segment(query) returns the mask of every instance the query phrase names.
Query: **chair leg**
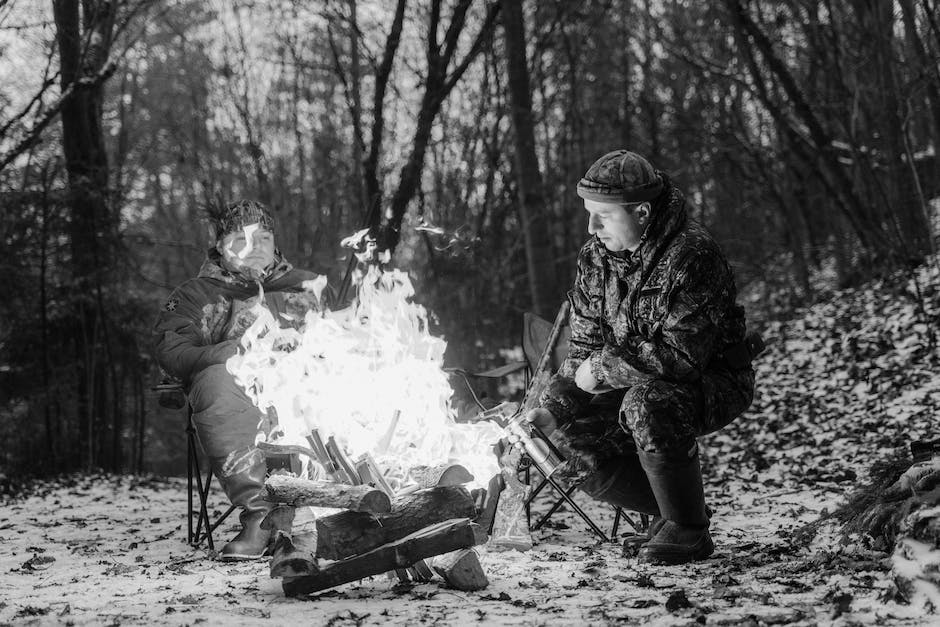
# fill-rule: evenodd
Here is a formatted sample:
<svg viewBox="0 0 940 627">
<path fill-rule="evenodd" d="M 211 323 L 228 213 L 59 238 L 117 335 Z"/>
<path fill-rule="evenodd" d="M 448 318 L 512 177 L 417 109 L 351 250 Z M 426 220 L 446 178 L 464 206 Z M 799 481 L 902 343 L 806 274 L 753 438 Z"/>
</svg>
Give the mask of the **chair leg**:
<svg viewBox="0 0 940 627">
<path fill-rule="evenodd" d="M 527 528 L 531 529 L 531 504 L 534 494 L 530 493 L 524 504 L 527 523 Z M 525 485 L 531 485 L 531 465 L 526 465 L 524 472 Z"/>
<path fill-rule="evenodd" d="M 565 498 L 559 498 L 553 505 L 546 514 L 544 514 L 540 520 L 530 529 L 532 530 L 536 530 L 542 527 L 544 524 L 565 502 Z M 562 494 L 566 494 L 569 498 L 575 490 L 577 486 L 571 486 Z"/>
<path fill-rule="evenodd" d="M 194 538 L 193 529 L 193 473 L 194 475 L 193 461 L 195 452 L 194 431 L 192 424 L 192 411 L 191 406 L 187 406 L 187 426 L 186 430 L 187 444 L 187 540 L 188 544 L 193 545 Z"/>
<path fill-rule="evenodd" d="M 214 521 L 207 531 L 207 535 L 210 540 L 210 546 L 211 544 L 211 535 L 228 517 L 231 514 L 238 508 L 234 505 L 230 505 L 228 509 Z M 211 545 L 210 548 L 214 548 Z"/>
<path fill-rule="evenodd" d="M 614 520 L 611 533 L 611 537 L 616 538 L 621 518 L 623 511 L 621 507 L 615 507 L 615 513 Z"/>
<path fill-rule="evenodd" d="M 200 508 L 193 546 L 198 546 L 205 539 L 207 539 L 209 548 L 214 550 L 214 545 L 209 528 L 210 521 L 207 506 L 207 502 L 209 487 L 211 483 L 212 473 L 211 467 L 208 469 L 205 482 L 203 481 L 201 468 L 199 464 L 198 455 L 194 450 L 193 460 L 196 467 L 196 474 L 197 487 L 200 503 Z M 205 525 L 206 532 L 206 536 L 202 537 L 202 533 L 203 525 Z"/>
<path fill-rule="evenodd" d="M 543 477 L 543 481 L 533 493 L 530 499 L 547 484 L 556 490 L 562 496 L 553 506 L 549 512 L 541 520 L 537 522 L 533 529 L 539 529 L 544 523 L 563 503 L 567 503 L 601 539 L 604 543 L 610 541 L 608 537 L 571 497 L 571 495 L 578 486 L 572 486 L 565 490 L 551 475 L 547 476 L 540 471 Z"/>
</svg>

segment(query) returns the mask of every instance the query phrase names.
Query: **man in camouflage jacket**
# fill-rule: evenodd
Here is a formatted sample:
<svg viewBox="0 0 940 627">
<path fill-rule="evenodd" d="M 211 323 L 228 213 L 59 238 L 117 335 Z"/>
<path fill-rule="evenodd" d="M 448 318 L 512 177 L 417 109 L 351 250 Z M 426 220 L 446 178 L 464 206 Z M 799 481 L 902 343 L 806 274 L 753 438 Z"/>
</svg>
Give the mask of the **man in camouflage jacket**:
<svg viewBox="0 0 940 627">
<path fill-rule="evenodd" d="M 714 549 L 708 529 L 710 513 L 704 500 L 696 437 L 725 427 L 751 404 L 755 376 L 746 350 L 744 310 L 735 303 L 736 291 L 732 271 L 717 244 L 701 226 L 688 218 L 684 197 L 665 175 L 636 153 L 620 150 L 601 157 L 589 169 L 576 188 L 589 215 L 590 240 L 580 251 L 574 288 L 569 292 L 571 337 L 568 355 L 528 419 L 548 431 L 561 430 L 555 436 L 583 470 L 581 488 L 596 498 L 655 516 L 650 535 L 640 549 L 639 559 L 655 563 L 680 563 L 708 557 Z"/>
<path fill-rule="evenodd" d="M 183 382 L 192 408 L 197 435 L 215 473 L 232 504 L 241 507 L 242 531 L 221 550 L 222 560 L 256 559 L 264 554 L 271 534 L 259 526 L 271 506 L 260 498 L 266 471 L 263 455 L 254 445 L 264 417 L 226 369 L 226 360 L 235 354 L 241 337 L 257 316 L 253 309 L 259 302 L 259 286 L 263 296 L 263 303 L 282 324 L 300 324 L 308 310 L 319 310 L 326 304 L 325 277 L 292 267 L 274 246 L 273 220 L 262 204 L 254 201 L 243 201 L 210 209 L 209 220 L 216 242 L 196 277 L 180 285 L 170 296 L 153 329 L 156 359 L 164 371 Z"/>
</svg>

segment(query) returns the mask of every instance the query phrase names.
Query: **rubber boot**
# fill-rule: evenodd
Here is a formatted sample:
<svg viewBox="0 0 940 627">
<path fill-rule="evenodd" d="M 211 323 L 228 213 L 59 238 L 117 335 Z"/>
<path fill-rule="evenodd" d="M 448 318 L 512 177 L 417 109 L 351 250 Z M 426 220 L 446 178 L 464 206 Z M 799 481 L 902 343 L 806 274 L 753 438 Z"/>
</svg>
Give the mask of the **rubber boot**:
<svg viewBox="0 0 940 627">
<path fill-rule="evenodd" d="M 272 531 L 261 529 L 261 523 L 274 504 L 264 501 L 261 497 L 266 471 L 265 463 L 260 460 L 245 471 L 230 475 L 219 477 L 221 484 L 232 504 L 243 507 L 239 516 L 242 528 L 236 536 L 221 549 L 220 558 L 224 561 L 238 561 L 259 559 L 266 556 Z"/>
<path fill-rule="evenodd" d="M 680 457 L 640 451 L 638 456 L 648 478 L 664 521 L 652 538 L 639 549 L 638 561 L 656 564 L 680 564 L 707 558 L 714 552 L 714 545 L 709 532 L 709 512 L 704 501 L 704 493 L 697 446 L 693 446 L 688 456 Z"/>
</svg>

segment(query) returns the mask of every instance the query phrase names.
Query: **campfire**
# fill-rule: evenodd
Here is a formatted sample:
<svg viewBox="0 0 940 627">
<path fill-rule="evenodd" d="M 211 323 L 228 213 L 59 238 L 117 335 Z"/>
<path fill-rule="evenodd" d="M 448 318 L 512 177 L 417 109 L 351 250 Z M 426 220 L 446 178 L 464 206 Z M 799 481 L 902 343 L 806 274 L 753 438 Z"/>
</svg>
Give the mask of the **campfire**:
<svg viewBox="0 0 940 627">
<path fill-rule="evenodd" d="M 243 336 L 241 351 L 226 364 L 254 402 L 268 417 L 268 426 L 259 433 L 258 448 L 268 456 L 292 454 L 302 462 L 293 474 L 272 474 L 266 482 L 264 499 L 278 504 L 262 524 L 276 534 L 270 576 L 282 578 L 288 596 L 311 593 L 388 571 L 403 582 L 428 580 L 436 573 L 453 587 L 470 591 L 488 585 L 474 546 L 487 541 L 503 482 L 494 448 L 506 432 L 493 421 L 458 423 L 450 401 L 452 390 L 442 366 L 445 342 L 429 333 L 427 311 L 411 300 L 415 293 L 408 275 L 398 270 L 382 270 L 378 264 L 362 264 L 353 277 L 359 289 L 353 306 L 338 312 L 312 312 L 284 327 L 259 305 L 256 320 Z M 308 506 L 333 510 L 316 518 L 315 528 L 293 529 L 297 508 Z M 316 282 L 304 287 L 319 294 L 326 283 Z"/>
</svg>

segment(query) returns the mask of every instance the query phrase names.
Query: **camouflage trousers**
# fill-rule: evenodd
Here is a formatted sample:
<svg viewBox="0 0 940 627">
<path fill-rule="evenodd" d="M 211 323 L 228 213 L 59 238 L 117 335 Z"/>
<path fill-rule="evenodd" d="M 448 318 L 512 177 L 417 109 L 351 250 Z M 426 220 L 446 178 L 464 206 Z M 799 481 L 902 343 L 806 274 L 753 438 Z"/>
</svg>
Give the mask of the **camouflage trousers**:
<svg viewBox="0 0 940 627">
<path fill-rule="evenodd" d="M 678 454 L 686 453 L 695 443 L 697 437 L 716 431 L 728 425 L 748 408 L 753 398 L 754 380 L 753 369 L 708 373 L 698 381 L 686 383 L 654 379 L 624 390 L 619 390 L 596 396 L 584 410 L 562 426 L 552 438 L 569 459 L 568 474 L 583 474 L 597 469 L 611 460 L 637 454 L 637 450 L 655 453 Z"/>
<path fill-rule="evenodd" d="M 254 445 L 259 432 L 266 429 L 263 415 L 248 397 L 223 364 L 208 366 L 194 376 L 188 394 L 193 412 L 193 420 L 200 445 L 209 457 L 217 476 L 223 477 L 244 472 L 254 466 L 265 463 L 263 455 Z"/>
</svg>

